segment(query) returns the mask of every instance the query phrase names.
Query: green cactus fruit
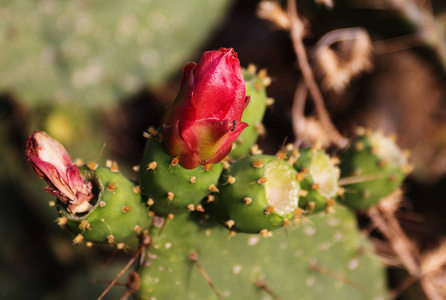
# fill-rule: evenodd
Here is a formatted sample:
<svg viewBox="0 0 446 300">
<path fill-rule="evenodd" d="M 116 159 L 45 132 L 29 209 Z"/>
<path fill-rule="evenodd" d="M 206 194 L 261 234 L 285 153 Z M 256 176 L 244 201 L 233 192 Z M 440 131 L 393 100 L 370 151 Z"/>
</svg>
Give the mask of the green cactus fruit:
<svg viewBox="0 0 446 300">
<path fill-rule="evenodd" d="M 341 177 L 340 184 L 343 186 L 344 192 L 340 198 L 341 202 L 354 209 L 364 210 L 378 203 L 380 199 L 388 195 L 397 189 L 401 184 L 410 168 L 405 155 L 392 139 L 377 132 L 366 132 L 360 129 L 360 134 L 342 154 L 340 166 L 341 172 Z"/>
<path fill-rule="evenodd" d="M 335 165 L 330 157 L 322 150 L 315 147 L 313 148 L 309 148 L 294 150 L 288 154 L 290 162 L 294 162 L 293 167 L 299 172 L 297 178 L 300 182 L 301 189 L 299 203 L 299 207 L 303 209 L 306 213 L 316 213 L 325 210 L 333 204 L 339 190 L 338 181 L 340 175 L 340 171 Z"/>
<path fill-rule="evenodd" d="M 231 157 L 238 158 L 249 154 L 251 148 L 256 142 L 260 133 L 264 130 L 262 123 L 263 117 L 264 116 L 267 104 L 266 86 L 264 82 L 266 77 L 263 73 L 256 74 L 254 66 L 247 69 L 242 68 L 242 73 L 245 81 L 246 91 L 246 95 L 250 97 L 250 101 L 245 109 L 241 120 L 250 126 L 244 129 L 238 138 L 233 144 L 233 148 L 230 154 Z"/>
<path fill-rule="evenodd" d="M 160 215 L 166 216 L 190 210 L 201 210 L 200 201 L 213 191 L 216 191 L 219 177 L 223 169 L 223 163 L 214 164 L 209 166 L 200 166 L 194 169 L 187 169 L 183 167 L 178 163 L 178 159 L 169 155 L 166 151 L 164 144 L 155 136 L 147 139 L 146 145 L 143 157 L 140 164 L 140 173 L 141 191 L 152 211 Z"/>
<path fill-rule="evenodd" d="M 227 169 L 223 171 L 220 181 L 219 192 L 215 196 L 216 210 L 221 220 L 230 230 L 251 233 L 261 232 L 266 235 L 269 231 L 285 226 L 295 215 L 295 210 L 298 206 L 299 183 L 296 179 L 297 173 L 289 163 L 274 156 L 260 155 L 242 158 Z"/>
<path fill-rule="evenodd" d="M 374 256 L 370 243 L 359 233 L 354 214 L 349 210 L 339 206 L 333 213 L 326 215 L 311 215 L 298 224 L 275 231 L 272 237 L 266 239 L 256 234 L 237 234 L 228 238 L 228 231 L 211 220 L 194 220 L 193 215 L 183 214 L 174 219 L 156 223 L 150 231 L 152 238 L 152 246 L 147 252 L 139 271 L 141 281 L 140 292 L 141 299 L 276 299 L 387 299 L 385 266 Z"/>
<path fill-rule="evenodd" d="M 63 205 L 58 205 L 60 217 L 57 222 L 64 226 L 77 235 L 73 242 L 78 243 L 85 241 L 100 243 L 109 243 L 123 246 L 126 240 L 133 236 L 138 236 L 142 230 L 148 228 L 151 221 L 148 215 L 148 210 L 147 205 L 143 202 L 138 186 L 131 182 L 120 173 L 115 163 L 111 164 L 110 167 L 97 167 L 94 162 L 90 167 L 84 166 L 80 168 L 81 173 L 84 178 L 92 183 L 94 196 L 91 203 L 95 205 L 89 212 L 80 214 L 70 214 L 63 207 Z"/>
</svg>

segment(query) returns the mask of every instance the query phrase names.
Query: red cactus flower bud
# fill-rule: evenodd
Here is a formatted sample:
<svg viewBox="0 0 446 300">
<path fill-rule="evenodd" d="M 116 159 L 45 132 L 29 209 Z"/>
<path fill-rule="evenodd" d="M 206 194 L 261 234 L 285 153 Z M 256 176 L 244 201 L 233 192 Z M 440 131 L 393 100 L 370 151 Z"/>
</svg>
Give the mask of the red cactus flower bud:
<svg viewBox="0 0 446 300">
<path fill-rule="evenodd" d="M 190 62 L 185 65 L 181 88 L 174 102 L 166 112 L 163 123 L 163 131 L 167 150 L 170 155 L 179 157 L 181 165 L 186 168 L 191 169 L 203 164 L 220 162 L 230 151 L 233 142 L 248 125 L 241 121 L 242 114 L 249 100 L 246 96 L 245 85 L 237 55 L 233 49 L 220 48 L 219 50 L 205 52 L 198 64 Z"/>
<path fill-rule="evenodd" d="M 64 147 L 57 141 L 48 136 L 45 132 L 40 132 L 36 131 L 27 139 L 26 150 L 28 160 L 33 168 L 40 178 L 42 178 L 50 185 L 44 190 L 60 199 L 63 203 L 67 205 L 67 210 L 71 213 L 78 213 L 90 210 L 92 206 L 89 202 L 93 196 L 92 191 L 92 183 L 84 181 L 77 166 L 72 162 Z"/>
</svg>

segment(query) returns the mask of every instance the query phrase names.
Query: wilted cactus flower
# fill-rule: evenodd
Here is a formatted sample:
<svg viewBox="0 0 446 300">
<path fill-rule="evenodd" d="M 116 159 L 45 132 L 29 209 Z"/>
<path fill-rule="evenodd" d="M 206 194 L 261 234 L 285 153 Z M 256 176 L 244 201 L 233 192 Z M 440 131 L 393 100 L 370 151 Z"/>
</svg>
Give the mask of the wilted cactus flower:
<svg viewBox="0 0 446 300">
<path fill-rule="evenodd" d="M 183 77 L 181 83 L 181 88 L 175 100 L 166 112 L 163 123 L 163 132 L 168 153 L 172 156 L 178 156 L 182 166 L 189 169 L 206 164 L 219 162 L 230 152 L 233 142 L 248 125 L 241 121 L 242 114 L 249 100 L 246 96 L 245 85 L 241 70 L 240 63 L 233 49 L 220 48 L 219 50 L 205 52 L 198 64 L 190 62 L 184 66 Z"/>
<path fill-rule="evenodd" d="M 37 174 L 47 182 L 49 186 L 44 190 L 55 196 L 67 206 L 67 211 L 71 213 L 81 213 L 89 210 L 93 207 L 89 202 L 93 196 L 92 191 L 92 183 L 84 181 L 77 166 L 72 162 L 64 147 L 57 141 L 53 139 L 44 132 L 35 131 L 27 140 L 26 149 L 28 160 Z"/>
</svg>

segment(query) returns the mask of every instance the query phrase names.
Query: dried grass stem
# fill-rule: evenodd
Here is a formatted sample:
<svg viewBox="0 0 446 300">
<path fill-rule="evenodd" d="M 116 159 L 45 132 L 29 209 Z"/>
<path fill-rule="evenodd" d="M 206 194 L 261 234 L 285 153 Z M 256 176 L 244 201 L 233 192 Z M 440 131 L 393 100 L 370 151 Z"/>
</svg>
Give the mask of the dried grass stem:
<svg viewBox="0 0 446 300">
<path fill-rule="evenodd" d="M 347 139 L 342 136 L 332 122 L 325 106 L 322 94 L 317 84 L 311 67 L 309 63 L 308 58 L 303 41 L 305 30 L 304 24 L 298 16 L 297 11 L 297 6 L 295 0 L 287 0 L 287 9 L 290 20 L 290 33 L 294 50 L 296 54 L 298 63 L 303 75 L 304 81 L 308 88 L 314 102 L 317 114 L 322 124 L 323 124 L 331 138 L 339 147 L 345 147 L 348 143 Z"/>
</svg>

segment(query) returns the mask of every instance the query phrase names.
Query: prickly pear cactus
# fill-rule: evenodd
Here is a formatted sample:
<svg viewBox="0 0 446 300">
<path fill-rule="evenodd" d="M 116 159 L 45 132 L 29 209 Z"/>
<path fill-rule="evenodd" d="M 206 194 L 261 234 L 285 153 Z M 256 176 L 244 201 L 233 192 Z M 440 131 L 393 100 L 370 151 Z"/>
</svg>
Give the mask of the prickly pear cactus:
<svg viewBox="0 0 446 300">
<path fill-rule="evenodd" d="M 233 144 L 233 148 L 230 154 L 231 157 L 238 158 L 249 154 L 251 148 L 256 142 L 260 134 L 263 134 L 264 128 L 261 122 L 265 113 L 267 102 L 266 85 L 267 87 L 269 79 L 264 70 L 256 74 L 256 68 L 252 65 L 246 69 L 242 69 L 242 73 L 245 81 L 246 95 L 250 97 L 250 100 L 243 113 L 242 120 L 250 126 L 243 130 L 238 139 Z"/>
<path fill-rule="evenodd" d="M 341 180 L 343 184 L 344 193 L 339 198 L 341 202 L 352 208 L 362 210 L 366 209 L 378 203 L 380 199 L 388 195 L 399 187 L 410 169 L 404 152 L 397 146 L 393 140 L 380 133 L 376 132 L 367 131 L 360 129 L 358 136 L 342 154 L 340 166 L 341 172 Z"/>
<path fill-rule="evenodd" d="M 194 169 L 186 169 L 179 164 L 177 158 L 171 156 L 167 153 L 163 142 L 159 140 L 159 136 L 155 136 L 147 139 L 147 141 L 144 154 L 140 164 L 140 177 L 142 194 L 150 207 L 150 209 L 160 215 L 168 215 L 197 209 L 202 210 L 200 200 L 217 189 L 218 180 L 223 169 L 223 164 L 220 163 L 209 166 L 201 166 Z"/>
<path fill-rule="evenodd" d="M 193 0 L 184 2 L 174 0 L 152 1 L 112 1 L 88 3 L 82 0 L 64 1 L 45 0 L 37 1 L 16 0 L 18 1 L 3 1 L 0 10 L 0 66 L 0 89 L 12 91 L 21 100 L 30 105 L 37 106 L 43 103 L 51 103 L 55 100 L 62 102 L 83 102 L 83 104 L 97 107 L 116 103 L 120 99 L 137 91 L 147 84 L 154 85 L 161 83 L 171 72 L 177 70 L 199 46 L 223 17 L 231 0 L 211 1 Z"/>
<path fill-rule="evenodd" d="M 340 171 L 335 165 L 332 160 L 322 149 L 318 149 L 318 147 L 312 147 L 314 148 L 295 149 L 289 153 L 289 161 L 295 161 L 293 165 L 299 173 L 298 172 L 297 178 L 300 182 L 302 190 L 300 194 L 299 207 L 307 213 L 315 213 L 326 210 L 333 204 L 339 190 L 338 181 L 340 175 Z"/>
<path fill-rule="evenodd" d="M 229 236 L 228 231 L 221 226 L 195 212 L 194 215 L 182 214 L 170 220 L 155 222 L 150 231 L 153 238 L 152 246 L 144 257 L 145 261 L 140 270 L 141 284 L 141 298 L 154 300 L 169 299 L 386 299 L 385 269 L 381 263 L 373 257 L 369 243 L 357 230 L 355 218 L 352 212 L 341 207 L 336 209 L 332 215 L 314 215 L 296 225 L 275 231 L 272 237 L 265 239 L 259 235 L 238 233 L 234 236 Z"/>
<path fill-rule="evenodd" d="M 262 155 L 254 155 L 239 160 L 223 172 L 220 181 L 219 192 L 215 196 L 215 208 L 220 219 L 229 229 L 244 232 L 267 234 L 271 230 L 276 229 L 288 224 L 295 216 L 295 210 L 298 206 L 299 184 L 296 179 L 297 173 L 287 161 L 281 160 L 274 156 Z"/>
<path fill-rule="evenodd" d="M 115 244 L 122 245 L 128 238 L 138 236 L 144 228 L 148 227 L 150 223 L 147 205 L 142 202 L 139 187 L 134 184 L 124 177 L 118 170 L 115 163 L 111 168 L 105 167 L 98 167 L 93 170 L 84 165 L 80 170 L 84 177 L 93 184 L 93 190 L 95 204 L 92 210 L 85 214 L 70 214 L 60 204 L 59 209 L 60 216 L 58 223 L 64 226 L 76 235 L 73 243 L 80 243 L 84 241 L 90 242 Z"/>
</svg>

